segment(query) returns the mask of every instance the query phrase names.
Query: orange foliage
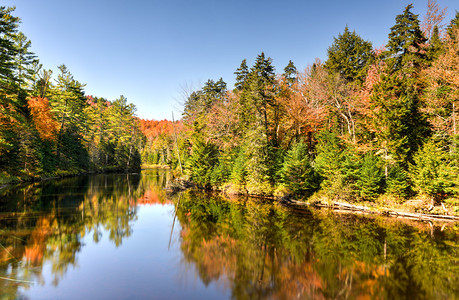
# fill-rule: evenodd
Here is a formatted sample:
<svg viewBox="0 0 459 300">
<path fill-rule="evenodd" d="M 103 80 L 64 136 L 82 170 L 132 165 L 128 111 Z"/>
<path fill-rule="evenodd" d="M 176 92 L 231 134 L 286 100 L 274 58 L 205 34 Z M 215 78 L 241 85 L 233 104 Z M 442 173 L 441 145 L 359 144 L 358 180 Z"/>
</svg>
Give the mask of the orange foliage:
<svg viewBox="0 0 459 300">
<path fill-rule="evenodd" d="M 156 205 L 158 204 L 163 205 L 172 204 L 172 201 L 167 199 L 157 191 L 156 191 L 152 189 L 151 190 L 147 190 L 143 195 L 144 196 L 139 197 L 136 202 L 139 205 Z"/>
<path fill-rule="evenodd" d="M 53 115 L 50 109 L 49 102 L 47 98 L 35 97 L 31 97 L 28 101 L 28 105 L 30 109 L 36 128 L 39 133 L 41 138 L 45 140 L 56 140 L 59 124 L 53 117 Z"/>
<path fill-rule="evenodd" d="M 37 226 L 32 233 L 30 240 L 31 241 L 30 245 L 25 248 L 25 256 L 28 262 L 32 263 L 34 265 L 40 265 L 42 262 L 44 253 L 46 246 L 46 240 L 49 235 L 53 231 L 50 225 L 50 221 L 47 218 L 43 217 L 37 221 Z"/>
<path fill-rule="evenodd" d="M 174 129 L 172 121 L 166 120 L 159 120 L 161 121 L 153 120 L 148 120 L 140 119 L 141 130 L 144 135 L 149 139 L 153 139 L 163 134 L 168 135 L 173 135 Z M 175 129 L 177 132 L 177 134 L 183 130 L 183 124 L 182 120 L 180 120 L 175 122 Z"/>
</svg>

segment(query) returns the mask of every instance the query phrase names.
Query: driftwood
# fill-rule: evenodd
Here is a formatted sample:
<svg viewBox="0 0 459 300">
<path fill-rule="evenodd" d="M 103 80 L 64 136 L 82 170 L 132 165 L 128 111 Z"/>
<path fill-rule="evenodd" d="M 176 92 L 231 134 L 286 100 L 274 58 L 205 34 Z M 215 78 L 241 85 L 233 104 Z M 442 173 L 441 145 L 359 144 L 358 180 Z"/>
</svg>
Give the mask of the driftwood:
<svg viewBox="0 0 459 300">
<path fill-rule="evenodd" d="M 328 207 L 338 211 L 349 211 L 362 213 L 369 214 L 379 214 L 392 217 L 401 218 L 406 218 L 415 220 L 430 221 L 440 221 L 455 222 L 459 221 L 459 216 L 443 215 L 438 215 L 417 213 L 413 213 L 392 211 L 387 210 L 383 211 L 376 211 L 364 206 L 353 205 L 351 204 L 339 202 L 333 202 L 331 205 L 318 202 L 314 203 L 308 203 L 294 200 L 290 199 L 282 199 L 280 202 L 287 205 L 302 206 L 324 207 Z"/>
</svg>

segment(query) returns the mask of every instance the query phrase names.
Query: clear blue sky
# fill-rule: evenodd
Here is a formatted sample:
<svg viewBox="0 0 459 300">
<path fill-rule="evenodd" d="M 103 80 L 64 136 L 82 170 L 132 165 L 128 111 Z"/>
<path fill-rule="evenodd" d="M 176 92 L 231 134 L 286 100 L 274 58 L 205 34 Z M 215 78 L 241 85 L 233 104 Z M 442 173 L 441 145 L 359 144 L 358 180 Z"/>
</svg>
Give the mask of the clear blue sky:
<svg viewBox="0 0 459 300">
<path fill-rule="evenodd" d="M 171 111 L 175 108 L 176 119 L 180 113 L 175 100 L 181 100 L 181 88 L 187 85 L 198 88 L 208 79 L 218 79 L 222 77 L 231 88 L 234 83 L 234 73 L 243 59 L 247 59 L 250 66 L 261 51 L 273 59 L 277 72 L 281 73 L 291 58 L 300 71 L 317 58 L 326 59 L 326 50 L 346 25 L 375 46 L 386 44 L 389 30 L 395 23 L 395 16 L 401 13 L 407 4 L 414 2 L 414 10 L 423 20 L 428 0 L 387 0 L 383 1 L 363 0 L 324 0 L 320 1 L 294 0 L 273 1 L 267 0 L 215 0 L 211 1 L 175 0 L 148 1 L 90 0 L 69 1 L 65 0 L 2 0 L 0 5 L 16 6 L 15 15 L 23 19 L 20 29 L 32 42 L 32 51 L 36 53 L 45 68 L 55 70 L 58 65 L 65 64 L 77 80 L 87 84 L 85 93 L 113 100 L 122 95 L 137 106 L 137 115 L 142 118 L 153 119 L 171 119 Z M 459 8 L 459 0 L 436 0 L 441 7 L 448 7 L 447 22 L 451 19 Z"/>
</svg>

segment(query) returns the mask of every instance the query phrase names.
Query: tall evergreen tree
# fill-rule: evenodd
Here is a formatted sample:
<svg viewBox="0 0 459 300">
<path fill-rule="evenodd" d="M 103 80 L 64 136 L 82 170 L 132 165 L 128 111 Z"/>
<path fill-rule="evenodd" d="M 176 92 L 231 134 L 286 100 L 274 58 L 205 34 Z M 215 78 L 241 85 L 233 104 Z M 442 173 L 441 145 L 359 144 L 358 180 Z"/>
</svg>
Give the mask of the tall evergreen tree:
<svg viewBox="0 0 459 300">
<path fill-rule="evenodd" d="M 414 69 L 420 66 L 425 57 L 423 46 L 426 41 L 419 24 L 418 15 L 411 12 L 413 5 L 409 4 L 402 14 L 396 16 L 396 24 L 391 29 L 389 36 L 389 40 L 386 46 L 387 50 L 385 54 L 387 58 L 386 61 L 389 67 L 389 70 L 393 72 L 397 71 L 401 71 L 408 74 L 414 71 Z"/>
<path fill-rule="evenodd" d="M 297 69 L 293 62 L 290 59 L 289 62 L 287 66 L 284 69 L 283 77 L 284 77 L 288 85 L 291 86 L 297 81 Z"/>
<path fill-rule="evenodd" d="M 440 55 L 442 47 L 442 42 L 441 40 L 438 26 L 434 26 L 433 30 L 432 31 L 432 35 L 429 41 L 429 45 L 427 49 L 427 58 L 429 62 L 431 62 L 435 60 Z"/>
<path fill-rule="evenodd" d="M 430 128 L 425 116 L 421 112 L 422 103 L 420 95 L 423 89 L 419 76 L 420 69 L 423 65 L 425 55 L 421 45 L 426 41 L 419 26 L 418 16 L 411 12 L 412 5 L 408 5 L 402 14 L 396 17 L 396 23 L 391 29 L 387 46 L 385 74 L 381 76 L 380 82 L 374 86 L 374 90 L 370 100 L 374 118 L 372 118 L 373 128 L 376 133 L 376 140 L 380 153 L 386 161 L 386 178 L 388 173 L 389 165 L 398 162 L 406 169 L 413 155 L 426 137 L 430 134 Z"/>
<path fill-rule="evenodd" d="M 240 91 L 242 90 L 247 79 L 249 71 L 248 68 L 246 59 L 244 59 L 241 63 L 240 67 L 238 68 L 234 74 L 236 75 L 236 79 L 235 88 Z"/>
<path fill-rule="evenodd" d="M 454 41 L 456 41 L 459 37 L 458 38 L 456 29 L 459 28 L 459 11 L 456 11 L 456 15 L 455 16 L 450 22 L 446 30 L 448 36 Z"/>
<path fill-rule="evenodd" d="M 328 58 L 325 64 L 326 69 L 331 72 L 340 74 L 349 82 L 354 82 L 363 83 L 369 66 L 373 62 L 372 43 L 364 40 L 354 31 L 352 33 L 346 25 L 344 32 L 339 34 L 337 38 L 334 38 L 334 43 L 327 49 Z"/>
</svg>

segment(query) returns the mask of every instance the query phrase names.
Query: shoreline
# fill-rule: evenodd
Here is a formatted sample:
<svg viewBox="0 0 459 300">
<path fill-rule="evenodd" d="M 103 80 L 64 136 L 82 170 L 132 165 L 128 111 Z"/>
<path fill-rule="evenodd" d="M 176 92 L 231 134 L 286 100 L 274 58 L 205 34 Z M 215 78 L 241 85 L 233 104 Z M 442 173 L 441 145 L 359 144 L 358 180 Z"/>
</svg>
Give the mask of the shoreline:
<svg viewBox="0 0 459 300">
<path fill-rule="evenodd" d="M 245 196 L 269 200 L 278 203 L 287 207 L 297 208 L 306 207 L 312 207 L 320 209 L 325 208 L 331 209 L 335 212 L 342 212 L 358 214 L 377 215 L 394 218 L 401 218 L 427 222 L 431 221 L 448 222 L 459 222 L 459 213 L 446 209 L 444 205 L 434 207 L 432 205 L 428 211 L 436 211 L 436 213 L 431 213 L 419 212 L 413 209 L 410 210 L 408 206 L 403 207 L 402 204 L 397 204 L 393 207 L 389 207 L 375 203 L 372 206 L 365 203 L 357 205 L 344 200 L 338 201 L 333 201 L 327 198 L 318 199 L 310 196 L 309 201 L 301 201 L 293 199 L 289 197 L 280 197 L 272 196 L 254 195 L 243 193 L 229 193 L 224 190 L 214 189 L 210 192 L 215 192 L 230 198 L 233 196 Z M 168 184 L 167 189 L 172 192 L 180 192 L 194 187 L 200 190 L 206 190 L 198 187 L 191 181 L 179 178 L 177 178 Z M 404 204 L 412 202 L 418 202 L 424 204 L 424 200 L 418 199 L 405 200 Z M 441 213 L 437 211 L 442 209 Z"/>
<path fill-rule="evenodd" d="M 279 204 L 289 207 L 294 207 L 299 208 L 303 207 L 326 208 L 330 209 L 338 213 L 347 213 L 371 215 L 378 215 L 386 217 L 395 218 L 407 219 L 427 222 L 431 221 L 444 222 L 459 222 L 459 215 L 447 215 L 449 214 L 442 215 L 413 212 L 409 212 L 401 210 L 384 208 L 385 207 L 373 208 L 367 206 L 355 205 L 345 202 L 340 202 L 334 201 L 330 204 L 319 202 L 305 202 L 292 199 L 281 199 L 277 200 Z"/>
<path fill-rule="evenodd" d="M 141 171 L 136 169 L 114 168 L 105 168 L 96 170 L 84 171 L 74 171 L 76 172 L 68 171 L 62 171 L 61 169 L 62 174 L 57 174 L 53 176 L 49 175 L 38 176 L 26 178 L 17 178 L 5 183 L 0 184 L 0 191 L 7 187 L 17 185 L 29 183 L 42 182 L 50 180 L 56 180 L 60 179 L 80 176 L 96 174 L 124 173 L 137 173 Z"/>
</svg>

